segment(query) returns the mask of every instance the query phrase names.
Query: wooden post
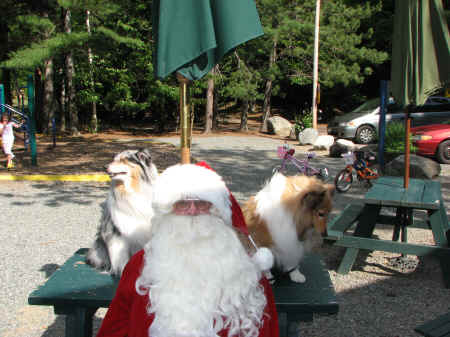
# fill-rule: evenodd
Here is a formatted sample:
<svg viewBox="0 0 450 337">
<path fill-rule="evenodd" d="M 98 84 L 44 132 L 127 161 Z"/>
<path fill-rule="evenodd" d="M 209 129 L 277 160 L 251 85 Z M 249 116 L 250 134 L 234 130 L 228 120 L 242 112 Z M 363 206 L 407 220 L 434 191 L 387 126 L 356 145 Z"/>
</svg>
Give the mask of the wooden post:
<svg viewBox="0 0 450 337">
<path fill-rule="evenodd" d="M 318 126 L 317 125 L 317 99 L 318 67 L 319 43 L 319 34 L 320 12 L 320 4 L 321 0 L 316 0 L 315 28 L 314 49 L 314 53 L 313 76 L 313 93 L 312 106 L 313 128 L 317 130 Z"/>
<path fill-rule="evenodd" d="M 180 112 L 181 134 L 180 146 L 181 150 L 181 164 L 190 164 L 190 155 L 191 135 L 190 112 L 189 104 L 188 85 L 189 80 L 183 76 L 179 72 L 176 75 L 179 82 L 180 96 Z"/>
</svg>

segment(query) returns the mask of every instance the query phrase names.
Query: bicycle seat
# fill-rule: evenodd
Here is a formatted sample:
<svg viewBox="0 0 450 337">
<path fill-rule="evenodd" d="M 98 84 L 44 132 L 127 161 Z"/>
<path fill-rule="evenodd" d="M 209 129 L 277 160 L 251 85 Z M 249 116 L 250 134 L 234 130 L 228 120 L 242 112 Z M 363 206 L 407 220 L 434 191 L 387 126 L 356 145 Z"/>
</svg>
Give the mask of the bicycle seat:
<svg viewBox="0 0 450 337">
<path fill-rule="evenodd" d="M 292 156 L 294 155 L 295 151 L 295 149 L 289 149 L 287 153 L 288 154 Z"/>
</svg>

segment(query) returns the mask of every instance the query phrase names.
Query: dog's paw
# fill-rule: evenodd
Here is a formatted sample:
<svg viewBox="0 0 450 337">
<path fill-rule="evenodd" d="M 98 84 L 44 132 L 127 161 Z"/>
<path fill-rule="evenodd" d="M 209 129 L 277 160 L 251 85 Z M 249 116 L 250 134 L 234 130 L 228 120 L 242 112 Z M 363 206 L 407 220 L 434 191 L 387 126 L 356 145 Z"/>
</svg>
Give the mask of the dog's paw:
<svg viewBox="0 0 450 337">
<path fill-rule="evenodd" d="M 289 273 L 290 279 L 294 282 L 300 283 L 304 283 L 306 281 L 306 277 L 297 269 L 296 269 Z"/>
<path fill-rule="evenodd" d="M 270 270 L 267 270 L 263 272 L 265 277 L 269 282 L 270 284 L 274 284 L 275 282 L 275 278 L 271 272 Z"/>
</svg>

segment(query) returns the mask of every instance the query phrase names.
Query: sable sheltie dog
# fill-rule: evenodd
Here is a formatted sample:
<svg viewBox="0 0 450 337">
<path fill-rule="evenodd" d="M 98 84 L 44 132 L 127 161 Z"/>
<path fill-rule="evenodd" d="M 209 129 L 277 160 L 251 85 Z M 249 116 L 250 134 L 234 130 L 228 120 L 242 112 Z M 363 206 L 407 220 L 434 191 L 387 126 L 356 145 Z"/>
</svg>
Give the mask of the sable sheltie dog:
<svg viewBox="0 0 450 337">
<path fill-rule="evenodd" d="M 120 276 L 126 264 L 131 256 L 144 247 L 150 237 L 151 221 L 153 214 L 152 205 L 152 186 L 158 174 L 156 167 L 153 163 L 149 149 L 143 150 L 126 150 L 116 155 L 113 160 L 107 167 L 107 172 L 111 178 L 110 189 L 106 200 L 102 206 L 102 215 L 95 240 L 86 257 L 87 263 L 98 269 L 107 271 L 114 275 Z"/>
<path fill-rule="evenodd" d="M 314 177 L 309 177 L 301 175 L 287 177 L 277 172 L 256 196 L 251 197 L 242 208 L 251 235 L 258 246 L 270 248 L 275 258 L 275 266 L 283 272 L 289 273 L 291 280 L 295 282 L 305 282 L 306 278 L 297 268 L 305 253 L 322 242 L 320 234 L 325 234 L 327 219 L 332 207 L 332 199 L 334 192 L 334 186 L 323 182 Z M 266 277 L 273 278 L 272 274 L 269 272 Z"/>
</svg>

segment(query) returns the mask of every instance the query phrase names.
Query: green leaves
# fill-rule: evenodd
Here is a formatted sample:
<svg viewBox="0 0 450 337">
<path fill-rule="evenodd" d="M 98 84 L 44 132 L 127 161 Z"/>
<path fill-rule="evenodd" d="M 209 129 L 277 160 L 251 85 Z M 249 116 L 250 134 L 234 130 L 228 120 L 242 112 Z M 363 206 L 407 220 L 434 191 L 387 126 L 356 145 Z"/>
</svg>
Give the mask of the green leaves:
<svg viewBox="0 0 450 337">
<path fill-rule="evenodd" d="M 60 33 L 51 38 L 50 38 L 39 43 L 33 43 L 28 47 L 19 50 L 10 54 L 10 59 L 0 64 L 2 67 L 14 69 L 32 69 L 38 66 L 59 52 L 80 44 L 88 40 L 88 34 L 84 32 L 74 33 L 67 35 L 69 34 Z"/>
<path fill-rule="evenodd" d="M 145 43 L 142 40 L 126 36 L 123 36 L 118 34 L 114 31 L 111 29 L 104 27 L 99 27 L 97 30 L 98 33 L 103 34 L 103 35 L 120 44 L 123 44 L 133 48 L 139 48 L 143 49 L 145 47 Z"/>
</svg>

